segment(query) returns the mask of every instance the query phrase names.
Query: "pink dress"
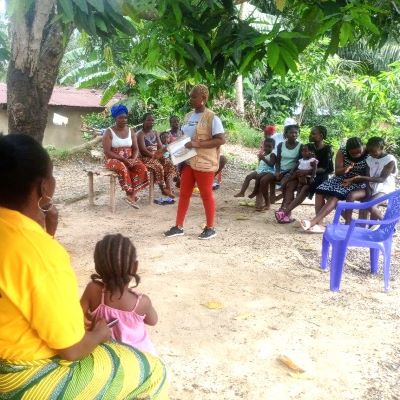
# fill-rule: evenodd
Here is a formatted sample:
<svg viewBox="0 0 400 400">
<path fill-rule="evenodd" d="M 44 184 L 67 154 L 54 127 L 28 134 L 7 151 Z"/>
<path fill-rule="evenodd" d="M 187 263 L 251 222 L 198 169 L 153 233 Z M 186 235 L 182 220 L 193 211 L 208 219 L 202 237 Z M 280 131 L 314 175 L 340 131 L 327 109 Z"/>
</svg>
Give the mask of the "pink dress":
<svg viewBox="0 0 400 400">
<path fill-rule="evenodd" d="M 117 318 L 119 322 L 111 328 L 112 334 L 112 338 L 117 341 L 130 345 L 142 351 L 157 355 L 154 347 L 147 332 L 144 321 L 146 315 L 140 315 L 135 312 L 143 295 L 135 292 L 134 292 L 138 297 L 137 301 L 132 311 L 125 311 L 110 307 L 104 303 L 104 290 L 103 290 L 100 304 L 92 313 L 95 322 L 96 320 L 103 319 L 109 322 Z"/>
</svg>

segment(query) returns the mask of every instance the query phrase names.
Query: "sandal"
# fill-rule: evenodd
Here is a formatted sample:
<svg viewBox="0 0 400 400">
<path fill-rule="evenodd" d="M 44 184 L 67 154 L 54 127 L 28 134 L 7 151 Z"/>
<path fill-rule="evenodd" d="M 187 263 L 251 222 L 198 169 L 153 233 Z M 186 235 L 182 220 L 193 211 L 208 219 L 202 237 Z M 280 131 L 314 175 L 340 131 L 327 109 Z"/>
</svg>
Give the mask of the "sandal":
<svg viewBox="0 0 400 400">
<path fill-rule="evenodd" d="M 284 218 L 286 214 L 285 213 L 282 209 L 280 209 L 275 211 L 275 217 L 278 223 Z"/>
<path fill-rule="evenodd" d="M 311 227 L 311 223 L 310 220 L 301 220 L 300 223 L 301 227 L 304 231 L 308 231 Z"/>
<path fill-rule="evenodd" d="M 138 205 L 134 202 L 127 198 L 124 198 L 124 201 L 133 208 L 138 209 L 140 208 L 139 205 Z"/>
<path fill-rule="evenodd" d="M 285 224 L 291 223 L 295 221 L 295 220 L 290 218 L 290 216 L 286 213 L 284 213 L 284 215 L 279 221 L 278 219 L 278 223 Z"/>
<path fill-rule="evenodd" d="M 320 225 L 315 225 L 313 226 L 307 230 L 307 232 L 321 234 L 325 232 L 325 227 L 324 227 Z"/>
</svg>

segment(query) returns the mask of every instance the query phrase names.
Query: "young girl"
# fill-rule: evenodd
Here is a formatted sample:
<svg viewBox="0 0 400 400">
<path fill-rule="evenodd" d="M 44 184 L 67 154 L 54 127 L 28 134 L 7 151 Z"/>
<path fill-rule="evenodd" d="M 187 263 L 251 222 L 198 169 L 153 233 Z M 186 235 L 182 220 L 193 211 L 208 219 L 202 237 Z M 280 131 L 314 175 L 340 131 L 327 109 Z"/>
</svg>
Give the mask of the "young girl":
<svg viewBox="0 0 400 400">
<path fill-rule="evenodd" d="M 158 319 L 157 314 L 148 296 L 141 294 L 130 289 L 129 284 L 133 277 L 138 286 L 140 279 L 137 274 L 138 264 L 135 248 L 130 239 L 119 234 L 106 236 L 96 244 L 94 255 L 95 269 L 97 273 L 91 276 L 92 281 L 87 286 L 81 298 L 81 304 L 85 315 L 96 324 L 96 320 L 104 319 L 109 323 L 117 319 L 117 323 L 112 328 L 112 338 L 119 342 L 128 344 L 142 351 L 156 355 L 155 350 L 144 325 L 155 325 Z"/>
<path fill-rule="evenodd" d="M 387 154 L 384 150 L 384 140 L 379 137 L 373 137 L 368 140 L 366 147 L 367 147 L 368 156 L 366 160 L 367 166 L 366 176 L 357 176 L 346 179 L 343 184 L 345 186 L 349 186 L 354 183 L 367 182 L 369 183 L 369 187 L 368 194 L 364 201 L 368 201 L 385 195 L 396 190 L 395 180 L 398 172 L 396 159 L 392 154 Z M 371 219 L 376 220 L 381 220 L 383 217 L 377 205 L 373 207 L 369 210 L 371 214 Z M 351 218 L 352 210 L 349 210 L 346 216 L 346 222 L 350 222 Z M 353 192 L 353 197 L 358 198 L 357 193 Z M 348 201 L 352 201 L 351 197 Z"/>
<path fill-rule="evenodd" d="M 286 183 L 292 182 L 294 183 L 297 193 L 296 197 L 291 201 L 287 207 L 282 208 L 274 213 L 278 223 L 289 223 L 295 221 L 290 218 L 290 212 L 298 205 L 302 202 L 308 193 L 310 186 L 315 178 L 317 169 L 318 161 L 315 157 L 316 148 L 313 143 L 302 145 L 301 153 L 302 157 L 298 162 L 296 167 L 290 174 Z"/>
<path fill-rule="evenodd" d="M 255 186 L 253 192 L 249 196 L 250 198 L 255 197 L 258 191 L 259 182 L 261 178 L 267 174 L 274 176 L 275 171 L 274 167 L 276 160 L 276 156 L 272 152 L 274 148 L 275 142 L 272 138 L 266 138 L 263 143 L 263 153 L 258 155 L 259 163 L 257 169 L 246 176 L 240 192 L 234 195 L 234 197 L 244 197 L 251 180 L 256 179 Z"/>
</svg>

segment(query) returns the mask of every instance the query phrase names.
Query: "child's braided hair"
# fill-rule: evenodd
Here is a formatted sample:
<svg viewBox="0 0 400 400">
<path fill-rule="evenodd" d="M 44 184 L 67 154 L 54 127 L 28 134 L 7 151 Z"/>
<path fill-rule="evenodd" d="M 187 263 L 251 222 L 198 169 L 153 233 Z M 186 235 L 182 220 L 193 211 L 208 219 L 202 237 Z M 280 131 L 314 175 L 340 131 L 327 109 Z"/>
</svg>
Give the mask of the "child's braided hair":
<svg viewBox="0 0 400 400">
<path fill-rule="evenodd" d="M 209 90 L 207 86 L 203 84 L 196 84 L 192 89 L 192 91 L 199 91 L 203 98 L 207 101 L 209 96 Z"/>
<path fill-rule="evenodd" d="M 140 278 L 137 274 L 136 263 L 137 257 L 135 247 L 129 238 L 125 237 L 120 234 L 111 234 L 106 236 L 96 244 L 94 252 L 94 259 L 96 274 L 90 275 L 93 282 L 101 280 L 107 290 L 113 294 L 119 290 L 121 298 L 126 285 L 131 281 L 132 277 L 135 278 L 136 286 L 140 283 Z"/>
</svg>

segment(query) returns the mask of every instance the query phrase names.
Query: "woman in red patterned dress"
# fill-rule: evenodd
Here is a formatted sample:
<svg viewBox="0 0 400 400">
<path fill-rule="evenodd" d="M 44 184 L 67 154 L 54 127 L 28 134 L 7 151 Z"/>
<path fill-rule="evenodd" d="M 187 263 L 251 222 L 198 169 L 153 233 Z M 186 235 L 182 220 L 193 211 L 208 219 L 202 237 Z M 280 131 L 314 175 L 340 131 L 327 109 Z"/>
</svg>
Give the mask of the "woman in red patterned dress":
<svg viewBox="0 0 400 400">
<path fill-rule="evenodd" d="M 122 104 L 118 104 L 111 107 L 111 114 L 115 120 L 115 124 L 107 129 L 103 137 L 103 148 L 106 159 L 105 167 L 117 173 L 121 188 L 125 191 L 127 196 L 125 200 L 131 206 L 135 208 L 139 208 L 136 202 L 137 200 L 136 193 L 148 186 L 147 170 L 145 165 L 137 158 L 139 153 L 136 134 L 132 129 L 128 127 L 128 108 Z"/>
</svg>

